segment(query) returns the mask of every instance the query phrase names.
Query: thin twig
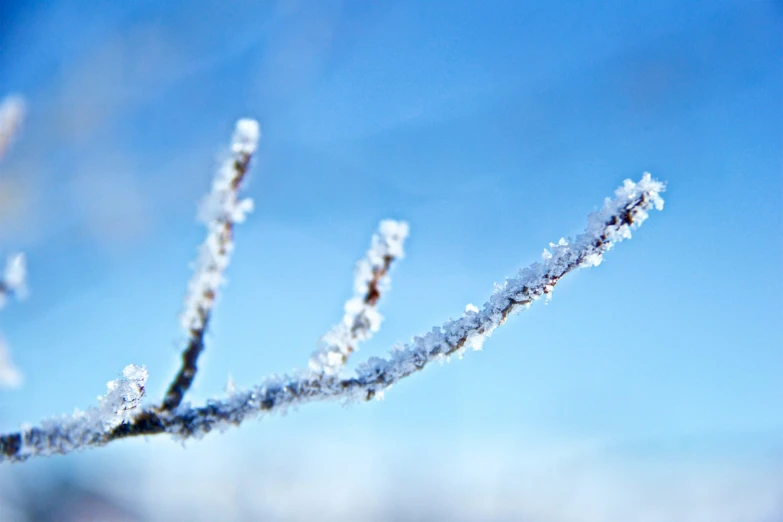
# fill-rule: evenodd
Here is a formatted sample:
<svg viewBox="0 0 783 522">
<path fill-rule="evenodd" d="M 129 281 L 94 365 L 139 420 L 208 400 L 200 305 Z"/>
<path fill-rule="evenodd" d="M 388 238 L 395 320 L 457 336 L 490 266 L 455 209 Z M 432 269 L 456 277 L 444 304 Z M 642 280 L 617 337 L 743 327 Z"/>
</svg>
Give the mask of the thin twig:
<svg viewBox="0 0 783 522">
<path fill-rule="evenodd" d="M 0 104 L 0 160 L 9 148 L 23 121 L 25 112 L 25 102 L 20 96 L 7 96 Z M 0 308 L 4 305 L 8 297 L 15 296 L 23 299 L 26 293 L 25 280 L 25 259 L 23 253 L 9 257 L 4 279 L 0 281 Z M 0 338 L 0 387 L 16 388 L 20 386 L 23 380 L 23 375 L 13 362 L 8 345 Z"/>
<path fill-rule="evenodd" d="M 0 159 L 4 156 L 13 140 L 20 128 L 25 115 L 25 106 L 24 99 L 19 96 L 7 96 L 0 104 Z"/>
<path fill-rule="evenodd" d="M 3 277 L 0 281 L 0 309 L 4 306 L 8 298 L 24 299 L 27 295 L 26 280 L 26 265 L 24 253 L 9 256 Z M 17 388 L 22 385 L 24 378 L 23 374 L 13 361 L 10 350 L 4 340 L 0 337 L 0 388 Z"/>
<path fill-rule="evenodd" d="M 337 375 L 344 367 L 350 354 L 357 350 L 360 343 L 369 340 L 380 327 L 382 317 L 376 306 L 383 292 L 387 291 L 389 287 L 388 273 L 394 260 L 401 258 L 404 254 L 403 245 L 409 231 L 408 223 L 389 220 L 381 221 L 377 234 L 373 234 L 371 246 L 364 258 L 358 261 L 355 267 L 354 296 L 346 302 L 343 319 L 321 338 L 319 349 L 312 356 L 309 363 L 310 369 L 316 374 Z"/>
<path fill-rule="evenodd" d="M 239 188 L 249 168 L 251 158 L 256 149 L 259 137 L 258 123 L 253 120 L 242 119 L 237 122 L 231 146 L 231 156 L 220 168 L 213 182 L 212 189 L 202 208 L 202 218 L 208 226 L 207 238 L 202 245 L 186 299 L 182 322 L 188 336 L 187 347 L 183 352 L 181 367 L 168 389 L 160 407 L 161 411 L 171 410 L 177 407 L 190 387 L 197 371 L 197 361 L 204 348 L 204 336 L 219 287 L 223 281 L 223 273 L 229 262 L 233 247 L 233 225 L 242 221 L 246 212 L 252 209 L 251 199 L 238 200 Z"/>
</svg>

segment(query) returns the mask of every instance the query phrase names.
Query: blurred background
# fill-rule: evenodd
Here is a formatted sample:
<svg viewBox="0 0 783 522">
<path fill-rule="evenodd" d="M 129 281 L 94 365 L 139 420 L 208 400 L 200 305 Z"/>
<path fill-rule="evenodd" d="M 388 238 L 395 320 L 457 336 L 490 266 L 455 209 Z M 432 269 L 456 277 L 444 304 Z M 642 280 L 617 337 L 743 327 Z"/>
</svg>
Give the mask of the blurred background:
<svg viewBox="0 0 783 522">
<path fill-rule="evenodd" d="M 355 520 L 774 522 L 783 521 L 783 213 L 783 4 L 776 0 L 545 2 L 503 1 L 85 1 L 0 2 L 0 96 L 22 94 L 28 103 L 25 124 L 0 165 L 0 257 L 24 250 L 29 262 L 30 297 L 1 311 L 0 330 L 24 379 L 19 387 L 0 389 L 0 433 L 91 405 L 129 362 L 148 366 L 148 399 L 158 401 L 176 370 L 182 341 L 177 318 L 203 228 L 195 223 L 195 212 L 239 117 L 259 118 L 264 136 L 246 190 L 257 209 L 237 231 L 237 246 L 189 399 L 195 404 L 222 394 L 230 374 L 240 388 L 305 365 L 320 336 L 339 320 L 352 288 L 352 270 L 381 218 L 406 219 L 412 226 L 406 257 L 392 271 L 392 288 L 382 301 L 383 330 L 352 359 L 354 364 L 460 314 L 467 303 L 483 304 L 495 284 L 536 259 L 549 242 L 581 231 L 587 215 L 626 178 L 638 179 L 646 169 L 667 182 L 666 206 L 598 267 L 568 276 L 552 298 L 513 318 L 476 353 L 427 369 L 367 405 L 316 404 L 183 444 L 164 437 L 123 441 L 93 451 L 0 466 L 0 521 Z"/>
</svg>

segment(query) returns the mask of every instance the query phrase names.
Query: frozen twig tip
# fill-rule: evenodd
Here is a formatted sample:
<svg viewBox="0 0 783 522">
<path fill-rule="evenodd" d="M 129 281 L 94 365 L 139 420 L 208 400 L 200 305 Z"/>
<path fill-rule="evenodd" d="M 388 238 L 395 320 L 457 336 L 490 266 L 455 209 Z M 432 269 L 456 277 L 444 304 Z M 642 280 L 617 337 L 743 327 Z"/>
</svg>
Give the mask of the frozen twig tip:
<svg viewBox="0 0 783 522">
<path fill-rule="evenodd" d="M 372 238 L 371 247 L 363 258 L 356 263 L 354 281 L 354 295 L 345 303 L 343 319 L 321 338 L 319 349 L 314 353 L 309 362 L 309 368 L 314 374 L 335 375 L 339 374 L 351 353 L 358 350 L 359 344 L 370 339 L 373 334 L 379 330 L 382 318 L 376 307 L 382 293 L 389 290 L 389 272 L 392 262 L 403 257 L 404 253 L 403 246 L 410 229 L 406 222 L 390 220 L 385 220 L 380 223 L 378 231 Z"/>
<path fill-rule="evenodd" d="M 241 118 L 236 124 L 231 143 L 231 154 L 221 165 L 213 181 L 211 191 L 202 204 L 199 217 L 207 225 L 207 236 L 200 248 L 193 275 L 189 283 L 181 323 L 187 337 L 187 345 L 182 355 L 182 364 L 167 392 L 162 405 L 163 411 L 176 408 L 191 385 L 197 371 L 198 358 L 204 347 L 204 335 L 219 289 L 225 282 L 223 274 L 229 263 L 234 247 L 234 225 L 243 221 L 246 213 L 252 211 L 253 205 L 251 198 L 240 200 L 237 194 L 248 171 L 251 158 L 257 147 L 261 129 L 255 120 Z"/>
</svg>

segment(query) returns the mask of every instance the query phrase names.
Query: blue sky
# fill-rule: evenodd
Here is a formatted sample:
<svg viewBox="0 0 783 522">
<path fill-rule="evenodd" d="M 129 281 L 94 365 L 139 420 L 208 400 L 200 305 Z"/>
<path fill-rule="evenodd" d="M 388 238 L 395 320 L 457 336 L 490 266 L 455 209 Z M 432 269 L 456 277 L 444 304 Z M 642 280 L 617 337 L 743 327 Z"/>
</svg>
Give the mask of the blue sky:
<svg viewBox="0 0 783 522">
<path fill-rule="evenodd" d="M 781 141 L 783 118 L 780 2 L 487 2 L 128 2 L 5 2 L 0 13 L 0 93 L 21 92 L 29 102 L 29 119 L 16 145 L 0 167 L 3 189 L 14 195 L 10 208 L 0 210 L 0 245 L 5 253 L 22 248 L 29 258 L 31 299 L 3 310 L 0 325 L 27 380 L 22 389 L 0 392 L 1 430 L 89 405 L 127 363 L 147 364 L 151 397 L 160 397 L 176 366 L 178 314 L 201 230 L 194 222 L 195 208 L 238 116 L 259 118 L 264 136 L 247 191 L 257 210 L 238 231 L 238 244 L 191 399 L 196 402 L 221 393 L 229 372 L 240 386 L 305 365 L 318 337 L 336 321 L 351 290 L 353 261 L 362 255 L 379 220 L 390 216 L 411 222 L 407 256 L 393 271 L 392 291 L 381 304 L 385 327 L 357 356 L 376 355 L 488 298 L 494 284 L 535 259 L 549 242 L 581 231 L 587 215 L 627 177 L 638 178 L 645 169 L 667 182 L 666 207 L 597 267 L 564 279 L 550 304 L 532 307 L 498 331 L 481 352 L 413 377 L 389 392 L 385 401 L 361 406 L 318 405 L 202 442 L 210 448 L 274 441 L 294 458 L 301 439 L 355 436 L 387 459 L 402 447 L 466 463 L 499 440 L 519 459 L 532 439 L 543 456 L 552 440 L 599 448 L 611 462 L 693 463 L 696 477 L 708 477 L 711 466 L 761 477 L 783 465 L 783 328 L 783 282 Z M 132 443 L 103 451 L 114 459 L 143 459 L 146 447 Z M 87 454 L 68 458 L 75 462 L 99 462 Z M 646 465 L 627 464 L 644 476 Z M 783 484 L 773 484 L 783 505 Z"/>
</svg>

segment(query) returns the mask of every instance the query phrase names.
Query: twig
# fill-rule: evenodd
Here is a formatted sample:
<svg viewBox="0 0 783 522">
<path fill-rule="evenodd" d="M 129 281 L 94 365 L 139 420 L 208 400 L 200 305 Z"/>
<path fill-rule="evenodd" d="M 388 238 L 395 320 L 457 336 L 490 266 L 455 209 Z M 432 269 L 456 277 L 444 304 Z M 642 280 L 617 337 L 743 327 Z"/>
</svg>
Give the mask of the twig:
<svg viewBox="0 0 783 522">
<path fill-rule="evenodd" d="M 17 96 L 7 96 L 0 104 L 0 159 L 2 158 L 12 142 L 20 127 L 24 118 L 25 108 L 24 98 Z"/>
<path fill-rule="evenodd" d="M 24 100 L 19 96 L 7 96 L 0 104 L 0 160 L 5 155 L 21 125 L 24 118 L 25 108 Z M 4 304 L 9 296 L 24 298 L 26 294 L 25 277 L 26 273 L 25 266 L 25 259 L 23 253 L 9 257 L 4 278 L 0 283 L 0 309 Z M 4 341 L 0 338 L 0 387 L 16 388 L 21 385 L 23 378 L 21 371 L 15 366 L 11 358 L 10 351 Z"/>
<path fill-rule="evenodd" d="M 3 278 L 0 282 L 0 308 L 4 307 L 8 297 L 15 297 L 22 300 L 27 296 L 26 280 L 26 266 L 24 253 L 9 256 Z M 22 372 L 13 362 L 10 351 L 4 340 L 0 338 L 0 388 L 18 388 L 22 383 L 24 379 Z"/>
<path fill-rule="evenodd" d="M 180 439 L 203 436 L 215 429 L 222 430 L 265 412 L 280 411 L 303 403 L 333 399 L 354 400 L 370 400 L 400 380 L 424 368 L 428 363 L 461 353 L 468 347 L 480 350 L 484 340 L 514 312 L 521 311 L 534 301 L 550 294 L 563 276 L 579 268 L 597 266 L 603 259 L 603 255 L 617 243 L 631 237 L 631 231 L 643 223 L 651 209 L 663 209 L 663 201 L 660 196 L 665 186 L 646 173 L 638 183 L 628 180 L 616 191 L 613 199 L 607 198 L 601 210 L 589 216 L 587 230 L 570 242 L 563 240 L 544 251 L 542 262 L 535 263 L 497 288 L 481 310 L 468 308 L 459 319 L 451 320 L 421 337 L 416 337 L 405 347 L 393 351 L 388 359 L 371 358 L 358 369 L 354 377 L 343 379 L 327 375 L 315 376 L 310 373 L 297 376 L 267 379 L 264 383 L 249 390 L 238 392 L 222 400 L 213 400 L 198 408 L 182 406 L 173 411 L 160 412 L 153 408 L 144 410 L 127 422 L 111 430 L 95 431 L 86 437 L 81 431 L 78 439 L 60 425 L 46 425 L 0 436 L 0 460 L 19 461 L 35 456 L 66 453 L 84 448 L 104 445 L 112 441 L 133 436 L 169 433 Z"/>
<path fill-rule="evenodd" d="M 388 273 L 394 260 L 404 256 L 403 245 L 409 231 L 408 223 L 389 220 L 381 221 L 377 234 L 373 234 L 371 246 L 364 258 L 358 261 L 355 267 L 354 296 L 346 302 L 343 319 L 321 338 L 321 344 L 310 360 L 309 367 L 316 374 L 337 375 L 343 368 L 350 354 L 358 349 L 359 343 L 370 339 L 380 327 L 382 317 L 376 306 L 383 292 L 387 291 L 389 287 Z"/>
<path fill-rule="evenodd" d="M 166 393 L 160 408 L 164 411 L 176 408 L 191 385 L 197 371 L 198 358 L 204 347 L 204 336 L 219 288 L 223 282 L 223 273 L 229 262 L 233 247 L 233 229 L 235 224 L 243 221 L 246 213 L 252 210 L 252 199 L 238 200 L 238 190 L 249 168 L 251 158 L 256 149 L 260 134 L 258 124 L 255 120 L 243 119 L 237 122 L 231 145 L 231 156 L 219 169 L 213 182 L 211 192 L 201 208 L 201 218 L 208 226 L 208 234 L 201 247 L 185 301 L 185 307 L 181 320 L 188 337 L 187 346 L 182 355 L 182 365 Z"/>
</svg>

